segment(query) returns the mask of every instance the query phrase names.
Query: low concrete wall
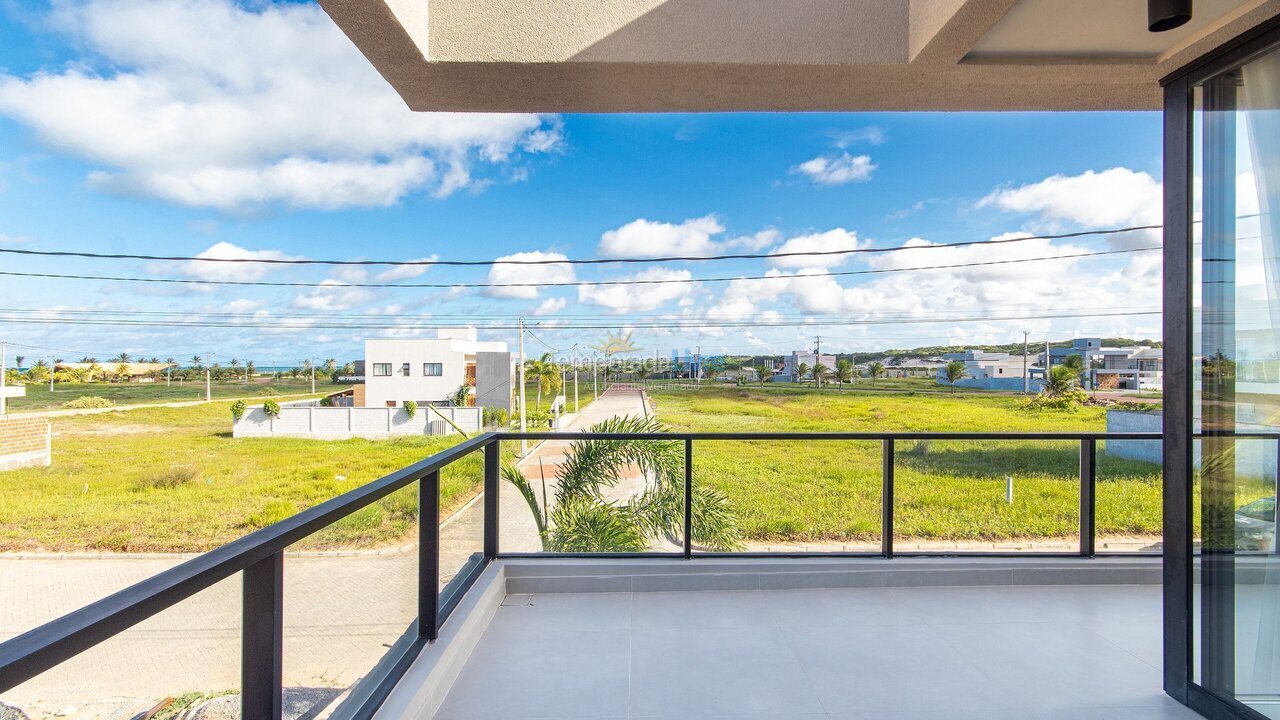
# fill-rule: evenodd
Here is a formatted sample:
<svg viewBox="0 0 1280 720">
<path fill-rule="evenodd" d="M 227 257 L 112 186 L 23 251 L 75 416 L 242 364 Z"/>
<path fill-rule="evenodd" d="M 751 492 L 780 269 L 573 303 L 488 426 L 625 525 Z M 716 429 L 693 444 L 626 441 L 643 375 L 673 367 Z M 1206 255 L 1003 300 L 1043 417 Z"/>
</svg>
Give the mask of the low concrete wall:
<svg viewBox="0 0 1280 720">
<path fill-rule="evenodd" d="M 37 466 L 51 466 L 51 421 L 46 418 L 10 417 L 0 418 L 0 471 Z"/>
<path fill-rule="evenodd" d="M 1237 474 L 1243 477 L 1259 477 L 1269 480 L 1275 480 L 1277 471 L 1277 457 L 1280 451 L 1275 440 L 1267 439 L 1240 439 L 1235 442 Z M 1162 414 L 1114 410 L 1107 410 L 1107 432 L 1162 432 Z M 1158 440 L 1146 441 L 1133 441 L 1110 440 L 1105 442 L 1105 451 L 1112 456 L 1158 464 L 1162 464 L 1162 442 Z M 1275 427 L 1241 422 L 1236 424 L 1238 432 L 1275 432 Z M 1193 466 L 1198 469 L 1201 464 L 1201 446 L 1199 442 L 1193 442 Z"/>
<path fill-rule="evenodd" d="M 478 432 L 481 428 L 481 407 L 445 407 L 437 408 L 419 407 L 412 419 L 403 408 L 282 407 L 278 416 L 271 419 L 260 406 L 247 409 L 243 417 L 233 423 L 233 437 L 297 437 L 318 439 L 381 438 L 396 436 L 441 436 L 457 432 L 440 414 L 452 421 L 466 432 Z"/>
<path fill-rule="evenodd" d="M 1000 377 L 978 378 L 965 377 L 953 383 L 955 387 L 960 388 L 1009 391 L 1021 392 L 1023 388 L 1023 379 L 1019 377 Z M 1043 386 L 1043 381 L 1039 379 L 1029 379 L 1027 386 L 1030 393 L 1039 393 Z M 947 382 L 945 376 L 938 375 L 936 379 L 937 385 L 948 386 L 953 384 Z"/>
</svg>

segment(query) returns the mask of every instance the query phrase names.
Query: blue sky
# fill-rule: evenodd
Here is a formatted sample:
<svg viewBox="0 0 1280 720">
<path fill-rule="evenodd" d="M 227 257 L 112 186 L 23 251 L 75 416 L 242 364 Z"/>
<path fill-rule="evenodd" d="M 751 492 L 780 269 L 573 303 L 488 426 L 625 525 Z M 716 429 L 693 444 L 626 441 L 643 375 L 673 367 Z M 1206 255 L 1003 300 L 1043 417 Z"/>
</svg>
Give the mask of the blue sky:
<svg viewBox="0 0 1280 720">
<path fill-rule="evenodd" d="M 900 247 L 1159 223 L 1160 126 L 1157 113 L 1029 114 L 803 114 L 438 116 L 411 113 L 317 7 L 203 0 L 90 0 L 37 7 L 7 3 L 0 18 L 0 247 L 188 256 L 488 260 L 524 253 L 548 259 Z M 86 310 L 132 320 L 165 311 L 188 323 L 221 317 L 268 327 L 210 328 L 0 322 L 0 339 L 86 354 L 190 355 L 208 350 L 227 357 L 293 361 L 308 355 L 354 359 L 365 335 L 429 333 L 432 322 L 475 322 L 487 337 L 514 340 L 514 332 L 482 328 L 527 316 L 541 339 L 556 347 L 595 342 L 606 331 L 574 324 L 635 327 L 635 341 L 646 350 L 694 347 L 727 352 L 790 352 L 822 334 L 825 348 L 844 351 L 939 343 L 996 342 L 1087 334 L 1158 337 L 1159 316 L 1113 313 L 1159 310 L 1159 253 L 1145 252 L 1007 265 L 834 277 L 822 273 L 1064 255 L 1158 245 L 1158 235 L 1144 233 L 786 261 L 752 260 L 669 264 L 432 269 L 415 276 L 386 270 L 0 256 L 0 271 L 329 284 L 323 288 L 251 288 L 0 277 L 0 318 L 47 319 Z M 502 291 L 359 288 L 376 281 L 456 284 L 542 280 L 677 279 L 766 275 L 772 280 Z M 931 322 L 927 319 L 1051 314 L 1083 317 Z M 852 324 L 904 316 L 919 322 L 885 325 Z"/>
</svg>

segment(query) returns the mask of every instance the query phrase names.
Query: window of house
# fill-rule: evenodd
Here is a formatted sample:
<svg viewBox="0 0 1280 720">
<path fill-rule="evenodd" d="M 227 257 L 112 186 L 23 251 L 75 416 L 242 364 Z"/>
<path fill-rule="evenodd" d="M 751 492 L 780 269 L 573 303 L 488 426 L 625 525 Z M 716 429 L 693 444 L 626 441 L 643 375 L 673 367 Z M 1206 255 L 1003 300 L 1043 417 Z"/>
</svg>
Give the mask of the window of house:
<svg viewBox="0 0 1280 720">
<path fill-rule="evenodd" d="M 442 363 L 423 363 L 423 376 L 442 376 L 443 372 L 443 368 Z"/>
<path fill-rule="evenodd" d="M 391 375 L 391 363 L 373 363 L 373 376 L 378 377 L 386 377 Z"/>
<path fill-rule="evenodd" d="M 406 377 L 410 376 L 410 363 L 402 363 L 400 374 Z"/>
</svg>

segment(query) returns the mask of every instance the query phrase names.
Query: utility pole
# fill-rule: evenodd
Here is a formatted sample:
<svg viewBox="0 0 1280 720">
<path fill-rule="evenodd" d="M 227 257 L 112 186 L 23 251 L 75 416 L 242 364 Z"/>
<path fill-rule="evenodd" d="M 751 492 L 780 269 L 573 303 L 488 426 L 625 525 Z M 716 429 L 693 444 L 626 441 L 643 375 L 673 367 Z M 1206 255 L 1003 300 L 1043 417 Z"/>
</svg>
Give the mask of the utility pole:
<svg viewBox="0 0 1280 720">
<path fill-rule="evenodd" d="M 6 414 L 6 398 L 5 391 L 7 368 L 7 343 L 0 340 L 0 415 Z"/>
<path fill-rule="evenodd" d="M 574 389 L 575 415 L 580 413 L 579 403 L 578 380 L 578 365 L 576 355 L 577 344 L 575 343 L 571 349 L 571 353 L 573 369 Z"/>
<path fill-rule="evenodd" d="M 315 358 L 311 358 L 310 363 L 310 375 L 311 393 L 314 394 L 316 393 L 315 380 Z"/>
<path fill-rule="evenodd" d="M 816 343 L 814 372 L 815 382 L 815 389 L 820 389 L 821 385 L 820 372 L 818 372 L 817 367 L 822 364 L 821 347 L 821 337 L 816 335 L 815 339 Z"/>
<path fill-rule="evenodd" d="M 206 402 L 211 402 L 211 352 L 206 352 L 205 362 L 206 370 Z"/>
<path fill-rule="evenodd" d="M 524 329 L 523 318 L 518 318 L 518 346 L 520 366 L 519 381 L 520 429 L 522 434 L 521 443 L 521 457 L 527 456 L 527 441 L 522 435 L 527 432 L 527 421 L 525 396 L 526 374 L 526 361 L 524 345 Z"/>
<path fill-rule="evenodd" d="M 593 401 L 598 399 L 598 356 L 592 356 L 593 382 Z"/>
<path fill-rule="evenodd" d="M 697 354 L 696 352 L 695 358 L 697 367 L 695 384 L 700 385 L 701 383 L 702 372 L 701 351 L 701 346 L 696 346 Z"/>
<path fill-rule="evenodd" d="M 1023 367 L 1023 391 L 1024 395 L 1029 394 L 1029 381 L 1027 363 L 1029 331 L 1024 331 L 1024 344 Z"/>
<path fill-rule="evenodd" d="M 49 390 L 51 394 L 54 392 L 54 371 L 56 364 L 54 356 L 50 356 L 50 365 L 49 386 Z"/>
</svg>

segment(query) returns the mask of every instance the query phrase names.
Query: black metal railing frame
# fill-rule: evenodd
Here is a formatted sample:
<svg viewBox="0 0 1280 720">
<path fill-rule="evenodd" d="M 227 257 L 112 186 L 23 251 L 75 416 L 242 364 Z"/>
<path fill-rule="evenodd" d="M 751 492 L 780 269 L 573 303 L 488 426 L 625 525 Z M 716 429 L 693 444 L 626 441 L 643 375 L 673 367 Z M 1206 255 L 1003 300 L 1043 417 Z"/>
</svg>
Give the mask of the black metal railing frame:
<svg viewBox="0 0 1280 720">
<path fill-rule="evenodd" d="M 682 433 L 490 432 L 466 440 L 432 456 L 186 562 L 0 644 L 0 690 L 10 689 L 97 645 L 238 572 L 243 572 L 242 717 L 246 720 L 280 720 L 282 709 L 285 548 L 342 518 L 414 482 L 420 481 L 418 617 L 332 716 L 362 720 L 370 718 L 423 648 L 435 639 L 454 608 L 490 562 L 501 558 L 568 557 L 796 557 L 865 556 L 891 558 L 902 554 L 893 549 L 895 444 L 904 441 L 939 440 L 1016 441 L 1075 441 L 1079 443 L 1080 513 L 1080 547 L 1077 553 L 1007 553 L 915 552 L 911 555 L 1095 556 L 1095 498 L 1097 441 L 1102 440 L 1162 440 L 1162 433 L 954 433 L 920 432 Z M 692 503 L 694 441 L 754 441 L 879 441 L 882 446 L 882 507 L 881 548 L 879 553 L 697 553 L 693 552 Z M 632 439 L 678 441 L 684 444 L 684 513 L 682 553 L 502 553 L 499 543 L 500 442 L 522 440 Z M 477 451 L 483 451 L 483 552 L 475 554 L 447 586 L 440 588 L 440 471 Z M 1280 434 L 1232 433 L 1233 438 L 1280 440 Z"/>
</svg>

